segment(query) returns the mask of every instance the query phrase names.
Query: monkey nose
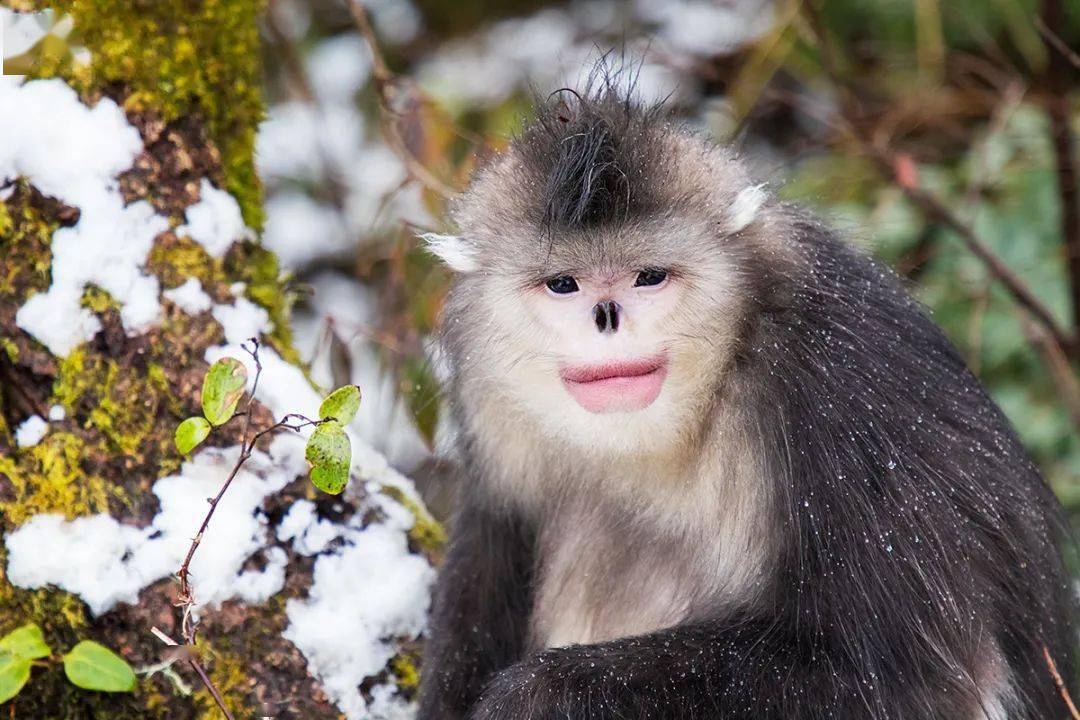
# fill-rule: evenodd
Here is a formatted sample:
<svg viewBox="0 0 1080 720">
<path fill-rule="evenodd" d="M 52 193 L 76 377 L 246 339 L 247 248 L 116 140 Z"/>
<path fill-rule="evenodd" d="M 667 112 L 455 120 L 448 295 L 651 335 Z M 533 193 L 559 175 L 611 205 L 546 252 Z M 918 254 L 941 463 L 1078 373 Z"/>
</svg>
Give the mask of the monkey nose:
<svg viewBox="0 0 1080 720">
<path fill-rule="evenodd" d="M 596 304 L 593 309 L 593 318 L 599 332 L 617 332 L 619 325 L 619 314 L 621 309 L 617 302 L 610 301 L 602 301 Z"/>
</svg>

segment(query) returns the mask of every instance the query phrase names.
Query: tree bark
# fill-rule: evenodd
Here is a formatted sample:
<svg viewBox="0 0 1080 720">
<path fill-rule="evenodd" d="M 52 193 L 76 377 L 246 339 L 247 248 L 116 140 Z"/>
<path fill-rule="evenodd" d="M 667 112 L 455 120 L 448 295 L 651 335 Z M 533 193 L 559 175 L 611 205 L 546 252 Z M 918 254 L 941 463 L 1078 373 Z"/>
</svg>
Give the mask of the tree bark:
<svg viewBox="0 0 1080 720">
<path fill-rule="evenodd" d="M 119 302 L 95 285 L 84 286 L 80 306 L 94 316 L 101 330 L 69 352 L 55 353 L 17 322 L 20 309 L 54 282 L 53 234 L 78 225 L 82 211 L 42 192 L 29 178 L 0 178 L 7 185 L 0 199 L 0 532 L 7 536 L 37 514 L 56 513 L 70 519 L 102 512 L 135 527 L 146 526 L 158 510 L 154 481 L 179 470 L 182 460 L 173 446 L 173 430 L 183 418 L 196 414 L 207 349 L 225 343 L 223 327 L 211 312 L 192 312 L 162 298 L 159 321 L 136 333 L 126 326 Z M 290 295 L 274 256 L 252 239 L 240 239 L 218 258 L 182 231 L 188 209 L 200 200 L 207 182 L 235 197 L 247 227 L 260 230 L 262 196 L 253 161 L 254 136 L 263 112 L 257 23 L 262 3 L 244 0 L 80 0 L 54 3 L 57 11 L 74 17 L 76 39 L 90 51 L 89 66 L 55 54 L 43 54 L 34 67 L 33 78 L 61 77 L 88 107 L 111 98 L 140 136 L 142 151 L 116 181 L 126 203 L 147 202 L 169 227 L 157 235 L 141 269 L 167 292 L 194 278 L 215 304 L 230 305 L 244 299 L 264 309 L 271 321 L 260 340 L 288 362 L 299 363 L 288 326 Z M 306 596 L 314 562 L 289 547 L 285 587 L 262 606 L 231 601 L 201 617 L 200 651 L 211 677 L 237 717 L 340 718 L 341 712 L 310 675 L 304 655 L 284 637 L 286 600 Z M 0 541 L 0 636 L 30 621 L 39 624 L 57 655 L 83 639 L 95 639 L 121 654 L 133 667 L 150 666 L 167 657 L 166 647 L 149 632 L 154 625 L 179 638 L 175 580 L 166 577 L 143 589 L 136 604 L 121 604 L 95 618 L 79 596 L 53 588 L 25 589 L 8 581 L 8 551 Z M 55 659 L 35 669 L 27 686 L 0 713 L 29 718 L 214 718 L 220 716 L 206 690 L 178 663 L 176 667 L 196 691 L 186 697 L 162 674 L 141 680 L 134 694 L 91 693 L 69 684 Z M 400 638 L 399 651 L 380 678 L 355 679 L 365 689 L 378 682 L 391 682 L 408 698 L 415 683 L 416 638 Z M 388 488 L 389 502 L 399 501 L 418 518 L 408 540 L 414 554 L 434 554 L 438 536 L 421 505 Z M 264 502 L 265 516 L 279 519 L 299 497 L 321 501 L 302 474 Z M 51 419 L 40 442 L 20 446 L 16 431 L 33 415 Z M 209 444 L 224 447 L 237 443 L 237 429 L 226 426 L 212 435 Z M 345 515 L 358 512 L 365 499 L 360 491 L 341 503 Z M 254 420 L 269 422 L 271 413 L 261 406 Z M 38 9 L 51 4 L 21 2 L 21 9 Z M 191 517 L 193 532 L 201 516 Z"/>
</svg>

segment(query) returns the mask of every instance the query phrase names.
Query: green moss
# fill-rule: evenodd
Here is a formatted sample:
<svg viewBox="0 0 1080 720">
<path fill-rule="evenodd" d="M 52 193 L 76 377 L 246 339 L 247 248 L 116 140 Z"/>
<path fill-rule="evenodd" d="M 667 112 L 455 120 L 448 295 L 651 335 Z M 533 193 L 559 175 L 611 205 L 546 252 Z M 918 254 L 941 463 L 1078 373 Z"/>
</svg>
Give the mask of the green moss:
<svg viewBox="0 0 1080 720">
<path fill-rule="evenodd" d="M 83 639 L 94 639 L 111 644 L 94 631 L 83 604 L 77 596 L 53 588 L 30 590 L 13 587 L 5 578 L 6 557 L 4 547 L 0 543 L 0 636 L 30 621 L 42 628 L 46 642 L 54 651 L 53 657 L 46 659 L 33 669 L 29 682 L 15 698 L 2 706 L 0 713 L 4 718 L 51 718 L 57 720 L 147 720 L 190 716 L 190 700 L 174 697 L 164 698 L 158 688 L 158 681 L 140 681 L 134 694 L 91 693 L 76 687 L 67 680 L 59 661 L 59 655 Z M 124 655 L 128 655 L 127 648 L 112 645 Z"/>
<path fill-rule="evenodd" d="M 163 236 L 155 241 L 148 256 L 146 266 L 148 270 L 158 276 L 164 288 L 169 289 L 180 286 L 189 278 L 197 278 L 206 289 L 217 283 L 227 283 L 228 279 L 223 268 L 222 261 L 209 255 L 203 246 L 187 237 Z"/>
<path fill-rule="evenodd" d="M 0 206 L 0 298 L 10 298 L 20 304 L 33 294 L 48 288 L 51 281 L 51 236 L 59 224 L 34 205 L 28 188 L 21 182 L 12 197 Z"/>
<path fill-rule="evenodd" d="M 49 432 L 37 445 L 6 456 L 0 456 L 0 472 L 14 499 L 0 502 L 0 511 L 6 523 L 17 526 L 34 515 L 42 513 L 58 513 L 70 518 L 107 510 L 110 499 L 119 499 L 123 493 L 117 487 L 86 471 L 81 463 L 86 451 L 85 442 L 76 435 L 68 432 Z"/>
<path fill-rule="evenodd" d="M 0 239 L 12 231 L 14 224 L 9 211 L 5 202 L 0 201 Z"/>
<path fill-rule="evenodd" d="M 80 302 L 81 306 L 99 314 L 103 313 L 109 310 L 119 310 L 119 305 L 108 292 L 96 285 L 90 284 L 85 287 Z"/>
<path fill-rule="evenodd" d="M 110 454 L 120 453 L 136 462 L 142 461 L 146 449 L 143 444 L 163 434 L 158 431 L 158 413 L 163 404 L 172 408 L 174 403 L 166 376 L 160 366 L 149 365 L 143 374 L 125 370 L 113 359 L 87 353 L 85 348 L 78 348 L 61 361 L 58 375 L 54 383 L 52 401 L 63 406 L 72 417 L 82 411 L 88 418 L 86 428 L 97 430 L 105 441 L 105 451 Z"/>
<path fill-rule="evenodd" d="M 414 518 L 414 523 L 408 532 L 409 537 L 423 552 L 438 556 L 447 540 L 446 532 L 442 525 L 423 507 L 405 495 L 400 489 L 385 485 L 380 491 L 389 496 L 409 510 Z"/>
<path fill-rule="evenodd" d="M 411 653 L 403 652 L 393 657 L 390 662 L 390 669 L 395 679 L 395 684 L 404 691 L 415 691 L 419 685 L 419 671 L 417 667 L 417 657 Z"/>
<path fill-rule="evenodd" d="M 83 375 L 83 369 L 87 362 L 85 347 L 78 347 L 61 360 L 58 374 L 53 386 L 53 397 L 55 401 L 62 405 L 69 414 L 77 401 L 88 391 L 94 379 Z"/>
<path fill-rule="evenodd" d="M 204 638 L 199 641 L 199 656 L 211 679 L 229 708 L 238 717 L 249 715 L 241 710 L 247 710 L 248 701 L 247 696 L 253 682 L 249 675 L 248 668 L 250 664 L 245 658 L 245 653 L 232 650 L 227 640 L 220 638 L 211 643 Z M 209 692 L 201 686 L 194 695 L 205 709 L 198 715 L 199 720 L 220 720 L 221 714 Z"/>
<path fill-rule="evenodd" d="M 104 363 L 104 377 L 99 389 L 97 405 L 90 411 L 89 423 L 106 437 L 113 449 L 128 457 L 138 455 L 144 441 L 154 434 L 160 397 L 168 397 L 169 389 L 162 375 L 148 372 L 142 376 L 123 371 L 116 362 L 109 360 Z"/>
<path fill-rule="evenodd" d="M 0 338 L 0 348 L 12 362 L 18 362 L 19 352 L 18 347 L 10 337 L 4 336 Z"/>
<path fill-rule="evenodd" d="M 205 349 L 222 342 L 221 326 L 207 315 L 190 316 L 166 302 L 160 325 L 133 337 L 121 332 L 114 299 L 100 287 L 87 286 L 81 304 L 102 317 L 103 333 L 60 359 L 26 339 L 0 337 L 0 349 L 36 373 L 35 401 L 45 407 L 58 403 L 68 411 L 36 446 L 0 455 L 0 530 L 9 531 L 37 513 L 54 512 L 71 518 L 103 511 L 143 526 L 157 509 L 151 483 L 180 462 L 170 439 L 176 422 L 195 408 Z M 173 155 L 189 154 L 197 160 L 194 171 L 236 196 L 249 226 L 261 228 L 261 190 L 253 165 L 254 136 L 263 112 L 257 19 L 265 0 L 25 0 L 36 8 L 53 7 L 74 18 L 74 40 L 90 49 L 91 65 L 78 67 L 65 52 L 44 52 L 30 75 L 64 77 L 90 104 L 105 94 L 123 102 L 131 123 L 145 132 L 173 120 L 184 136 L 175 150 L 149 145 L 150 169 L 129 174 L 120 184 L 128 199 L 166 198 L 164 213 L 174 221 L 186 200 L 186 184 L 167 172 Z M 79 598 L 54 588 L 32 591 L 12 587 L 2 573 L 6 563 L 0 542 L 0 632 L 34 620 L 59 652 L 87 636 L 106 643 L 137 665 L 159 659 L 161 648 L 146 629 L 171 612 L 168 590 L 150 589 L 135 607 L 119 606 L 103 622 L 92 619 Z M 231 283 L 243 281 L 247 297 L 266 309 L 274 324 L 268 341 L 281 356 L 299 364 L 288 322 L 292 303 L 275 256 L 255 243 L 238 244 L 225 259 L 211 257 L 200 244 L 165 232 L 157 238 L 144 266 L 167 290 L 195 277 L 215 302 L 229 302 Z M 200 648 L 211 676 L 237 717 L 253 717 L 267 679 L 276 682 L 283 697 L 303 675 L 302 661 L 292 657 L 274 622 L 284 625 L 284 597 L 276 597 L 264 608 L 244 608 L 259 620 L 248 630 L 217 628 L 201 636 Z M 209 694 L 193 682 L 195 695 L 179 698 L 161 677 L 142 682 L 134 695 L 88 693 L 70 685 L 56 664 L 36 669 L 27 690 L 0 711 L 5 716 L 124 720 L 139 718 L 221 718 Z M 51 283 L 51 237 L 56 228 L 76 221 L 77 211 L 44 198 L 23 183 L 0 206 L 0 302 L 14 309 Z M 403 687 L 415 682 L 415 658 L 399 666 Z M 297 666 L 286 678 L 273 654 Z M 322 700 L 306 697 L 302 701 L 325 717 Z"/>
<path fill-rule="evenodd" d="M 69 63 L 43 63 L 33 71 L 38 76 L 61 74 L 86 93 L 113 85 L 127 88 L 127 109 L 157 113 L 167 122 L 194 114 L 203 118 L 212 140 L 220 150 L 225 186 L 238 200 L 248 226 L 262 229 L 262 190 L 254 168 L 255 130 L 264 113 L 258 20 L 265 4 L 260 0 L 39 0 L 37 7 L 50 7 L 72 16 L 79 39 L 92 52 L 89 68 L 82 70 Z"/>
</svg>

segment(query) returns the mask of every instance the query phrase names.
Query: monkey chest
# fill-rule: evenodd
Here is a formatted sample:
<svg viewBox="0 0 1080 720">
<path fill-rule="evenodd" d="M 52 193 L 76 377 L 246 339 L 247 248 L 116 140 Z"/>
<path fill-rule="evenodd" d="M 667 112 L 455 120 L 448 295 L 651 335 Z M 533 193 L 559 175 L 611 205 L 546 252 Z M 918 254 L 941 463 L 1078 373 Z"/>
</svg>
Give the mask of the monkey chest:
<svg viewBox="0 0 1080 720">
<path fill-rule="evenodd" d="M 535 589 L 530 642 L 536 648 L 592 643 L 646 633 L 669 627 L 695 615 L 696 610 L 713 605 L 718 594 L 735 573 L 725 567 L 715 547 L 703 547 L 685 538 L 660 538 L 628 528 L 615 528 L 598 521 L 584 519 L 576 523 L 563 523 L 543 537 L 539 579 Z"/>
</svg>

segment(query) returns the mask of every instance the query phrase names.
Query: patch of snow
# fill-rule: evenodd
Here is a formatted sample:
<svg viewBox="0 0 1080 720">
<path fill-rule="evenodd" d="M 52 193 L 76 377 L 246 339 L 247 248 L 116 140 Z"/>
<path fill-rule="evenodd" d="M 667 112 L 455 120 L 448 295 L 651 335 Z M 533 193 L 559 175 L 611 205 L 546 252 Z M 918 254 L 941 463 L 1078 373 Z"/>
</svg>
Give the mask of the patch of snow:
<svg viewBox="0 0 1080 720">
<path fill-rule="evenodd" d="M 59 515 L 39 514 L 6 536 L 9 581 L 18 587 L 36 588 L 51 584 L 80 596 L 94 615 L 101 615 L 119 602 L 136 603 L 141 589 L 177 571 L 207 505 L 206 499 L 215 495 L 237 458 L 239 447 L 225 450 L 205 449 L 183 464 L 180 473 L 160 479 L 152 487 L 161 508 L 146 529 L 124 525 L 105 513 L 68 521 Z M 266 550 L 264 570 L 242 570 L 244 563 L 267 545 L 267 519 L 260 509 L 265 498 L 294 478 L 292 466 L 285 471 L 271 458 L 284 450 L 282 443 L 292 443 L 295 454 L 297 438 L 282 435 L 273 440 L 271 454 L 255 452 L 220 503 L 191 566 L 199 606 L 216 606 L 232 597 L 259 603 L 279 591 L 283 585 L 286 555 L 279 547 Z"/>
<path fill-rule="evenodd" d="M 80 219 L 74 226 L 57 230 L 52 236 L 52 284 L 47 291 L 35 294 L 17 312 L 16 323 L 59 356 L 66 356 L 75 346 L 91 338 L 101 328 L 96 316 L 79 304 L 85 286 L 92 283 L 107 291 L 119 305 L 123 324 L 129 334 L 144 330 L 158 319 L 158 279 L 141 271 L 155 236 L 168 228 L 168 222 L 144 201 L 124 205 L 115 177 L 129 166 L 143 147 L 137 130 L 128 123 L 122 111 L 111 99 L 102 99 L 92 108 L 83 104 L 71 88 L 58 79 L 20 83 L 9 76 L 0 79 L 0 107 L 17 107 L 20 111 L 0 114 L 0 182 L 23 176 L 40 191 L 80 210 Z"/>
<path fill-rule="evenodd" d="M 300 192 L 289 189 L 272 194 L 265 204 L 266 224 L 262 243 L 277 255 L 282 267 L 289 269 L 298 269 L 315 260 L 330 257 L 345 257 L 357 247 L 357 241 L 348 231 L 339 212 L 329 205 L 314 200 Z"/>
<path fill-rule="evenodd" d="M 272 106 L 267 119 L 260 126 L 256 144 L 256 160 L 260 175 L 269 184 L 279 179 L 320 180 L 326 173 L 326 164 L 330 162 L 335 172 L 354 161 L 358 151 L 364 144 L 365 120 L 355 107 L 345 103 L 316 106 L 302 102 L 288 102 Z"/>
<path fill-rule="evenodd" d="M 277 539 L 283 542 L 293 541 L 294 550 L 301 555 L 310 556 L 324 551 L 331 542 L 341 536 L 344 531 L 343 526 L 317 517 L 315 504 L 302 498 L 294 503 L 277 528 Z"/>
<path fill-rule="evenodd" d="M 709 2 L 705 0 L 635 0 L 634 9 L 640 19 L 659 25 L 655 37 L 674 52 L 703 56 L 732 52 L 738 47 L 754 40 L 769 29 L 774 22 L 772 5 L 758 0 L 735 0 L 725 3 Z"/>
<path fill-rule="evenodd" d="M 211 298 L 205 293 L 199 280 L 195 278 L 190 278 L 176 288 L 164 291 L 161 295 L 175 304 L 188 315 L 196 315 L 210 310 L 213 304 Z"/>
<path fill-rule="evenodd" d="M 414 40 L 422 29 L 422 18 L 420 13 L 413 3 L 406 0 L 369 0 L 365 3 L 371 13 L 373 23 L 379 36 L 384 38 L 389 44 L 403 44 Z"/>
<path fill-rule="evenodd" d="M 61 405 L 58 404 L 51 406 L 48 412 L 48 419 L 51 421 L 61 421 L 65 419 L 66 415 L 66 409 Z"/>
<path fill-rule="evenodd" d="M 253 238 L 254 234 L 244 223 L 239 205 L 231 194 L 214 186 L 208 179 L 203 178 L 200 185 L 200 200 L 185 210 L 186 224 L 176 228 L 176 235 L 186 235 L 200 244 L 214 257 L 222 257 L 235 241 Z"/>
<path fill-rule="evenodd" d="M 579 38 L 577 28 L 569 13 L 561 9 L 548 8 L 527 17 L 503 20 L 474 35 L 445 43 L 429 58 L 423 61 L 417 73 L 421 86 L 446 106 L 458 110 L 477 105 L 494 106 L 527 82 L 543 88 L 553 88 L 569 84 L 573 73 L 586 65 L 588 57 L 594 54 L 592 43 L 585 38 Z"/>
<path fill-rule="evenodd" d="M 314 581 L 306 599 L 288 601 L 285 612 L 290 622 L 283 635 L 299 648 L 307 660 L 309 671 L 319 679 L 324 690 L 350 720 L 365 720 L 371 717 L 387 717 L 401 701 L 393 697 L 394 689 L 389 685 L 375 697 L 381 708 L 369 707 L 359 690 L 359 679 L 379 674 L 397 651 L 393 638 L 402 636 L 415 637 L 424 629 L 435 570 L 422 558 L 409 552 L 405 535 L 400 528 L 385 523 L 352 530 L 347 537 L 347 544 L 338 550 L 318 557 L 314 569 Z"/>
<path fill-rule="evenodd" d="M 259 336 L 264 332 L 268 332 L 271 328 L 270 318 L 266 310 L 260 306 L 239 295 L 235 299 L 233 305 L 218 304 L 213 306 L 212 316 L 221 324 L 227 343 L 238 345 L 250 338 Z"/>
<path fill-rule="evenodd" d="M 148 543 L 149 531 L 122 524 L 105 514 L 77 518 L 69 521 L 59 514 L 44 514 L 35 516 L 7 536 L 5 541 L 8 553 L 8 580 L 14 585 L 27 588 L 37 588 L 52 584 L 79 595 L 89 606 L 94 616 L 107 611 L 118 601 L 135 602 L 140 588 L 165 574 L 143 577 L 144 566 L 132 561 L 131 551 Z"/>
<path fill-rule="evenodd" d="M 369 78 L 371 67 L 371 53 L 366 41 L 357 33 L 345 33 L 322 41 L 313 48 L 307 59 L 308 72 L 315 95 L 323 103 L 349 102 Z"/>
<path fill-rule="evenodd" d="M 35 446 L 42 440 L 48 430 L 48 424 L 40 415 L 32 415 L 20 424 L 17 428 L 15 434 L 15 439 L 18 446 L 22 448 Z"/>
<path fill-rule="evenodd" d="M 267 12 L 274 16 L 275 23 L 287 37 L 296 40 L 302 39 L 310 29 L 312 8 L 307 0 L 278 0 L 268 5 Z"/>
</svg>

